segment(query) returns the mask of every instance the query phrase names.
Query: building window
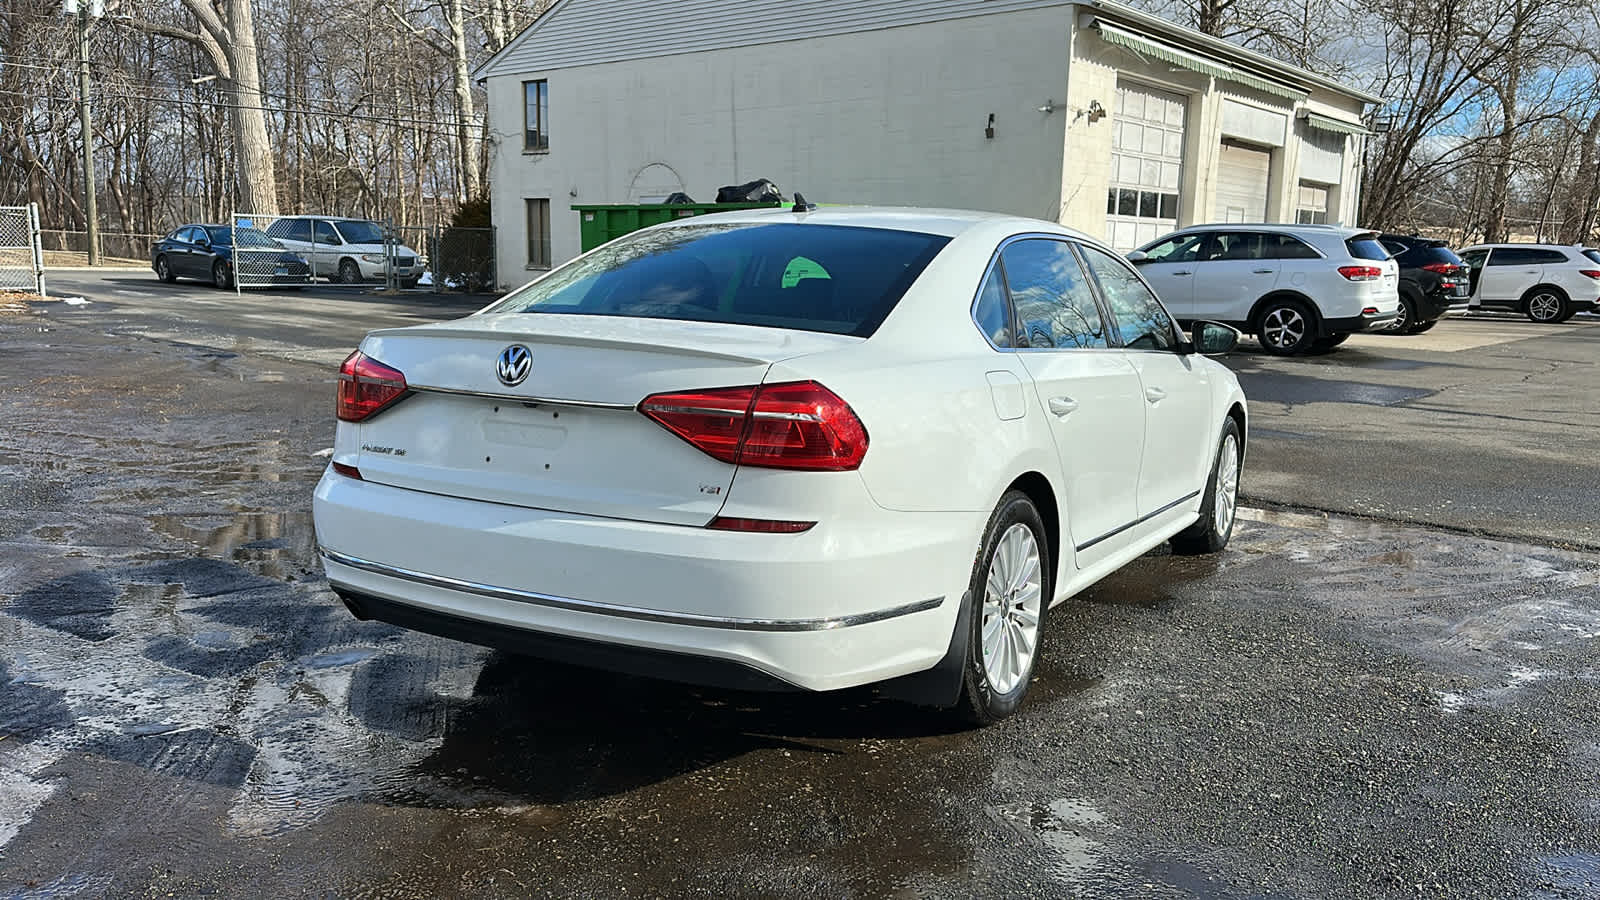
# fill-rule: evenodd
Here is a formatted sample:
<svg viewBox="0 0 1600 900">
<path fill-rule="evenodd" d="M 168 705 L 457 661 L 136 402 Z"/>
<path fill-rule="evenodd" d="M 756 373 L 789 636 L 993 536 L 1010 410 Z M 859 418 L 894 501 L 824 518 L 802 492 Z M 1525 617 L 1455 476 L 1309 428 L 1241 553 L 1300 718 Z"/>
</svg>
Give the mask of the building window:
<svg viewBox="0 0 1600 900">
<path fill-rule="evenodd" d="M 1327 224 L 1328 218 L 1329 186 L 1317 185 L 1303 181 L 1299 183 L 1296 216 L 1296 223 L 1301 224 Z"/>
<path fill-rule="evenodd" d="M 525 98 L 525 151 L 545 151 L 549 149 L 549 116 L 547 80 L 523 82 Z"/>
<path fill-rule="evenodd" d="M 550 216 L 550 203 L 548 199 L 525 199 L 528 248 L 528 268 L 551 268 Z"/>
</svg>

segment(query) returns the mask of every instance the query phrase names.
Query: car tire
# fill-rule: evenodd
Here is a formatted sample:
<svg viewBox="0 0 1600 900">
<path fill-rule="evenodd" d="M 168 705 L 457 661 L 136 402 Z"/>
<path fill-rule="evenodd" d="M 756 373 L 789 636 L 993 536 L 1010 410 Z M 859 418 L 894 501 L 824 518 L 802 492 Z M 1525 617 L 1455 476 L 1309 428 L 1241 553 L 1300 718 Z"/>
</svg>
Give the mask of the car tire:
<svg viewBox="0 0 1600 900">
<path fill-rule="evenodd" d="M 164 283 L 171 284 L 176 282 L 177 277 L 172 271 L 165 255 L 157 257 L 155 264 L 155 270 L 159 280 Z"/>
<path fill-rule="evenodd" d="M 1530 290 L 1523 300 L 1523 311 L 1530 320 L 1542 324 L 1557 324 L 1571 315 L 1570 304 L 1565 294 L 1555 287 L 1541 286 Z"/>
<path fill-rule="evenodd" d="M 214 286 L 219 289 L 231 289 L 233 286 L 232 269 L 225 261 L 219 260 L 212 266 L 212 281 Z"/>
<path fill-rule="evenodd" d="M 353 260 L 345 259 L 339 263 L 337 282 L 344 284 L 359 284 L 364 282 L 359 266 Z"/>
<path fill-rule="evenodd" d="M 1197 521 L 1170 539 L 1171 550 L 1178 555 L 1198 555 L 1219 552 L 1228 545 L 1236 518 L 1239 480 L 1242 472 L 1243 445 L 1237 421 L 1230 416 L 1225 420 Z"/>
<path fill-rule="evenodd" d="M 1396 318 L 1386 328 L 1382 329 L 1383 333 L 1402 335 L 1412 333 L 1410 329 L 1416 321 L 1416 304 L 1403 293 L 1399 299 Z"/>
<path fill-rule="evenodd" d="M 1420 334 L 1429 331 L 1438 324 L 1440 320 L 1436 319 L 1413 324 L 1409 333 L 1412 334 Z"/>
<path fill-rule="evenodd" d="M 1315 340 L 1317 325 L 1314 315 L 1306 304 L 1298 300 L 1286 298 L 1270 301 L 1261 309 L 1256 322 L 1256 336 L 1264 349 L 1273 355 L 1290 356 L 1307 352 Z"/>
<path fill-rule="evenodd" d="M 1039 652 L 1044 622 L 1053 588 L 1053 570 L 1043 520 L 1031 499 L 1021 491 L 1011 491 L 1004 495 L 988 522 L 973 566 L 967 601 L 972 605 L 962 671 L 962 687 L 955 711 L 968 725 L 989 725 L 1014 713 L 1026 695 Z"/>
</svg>

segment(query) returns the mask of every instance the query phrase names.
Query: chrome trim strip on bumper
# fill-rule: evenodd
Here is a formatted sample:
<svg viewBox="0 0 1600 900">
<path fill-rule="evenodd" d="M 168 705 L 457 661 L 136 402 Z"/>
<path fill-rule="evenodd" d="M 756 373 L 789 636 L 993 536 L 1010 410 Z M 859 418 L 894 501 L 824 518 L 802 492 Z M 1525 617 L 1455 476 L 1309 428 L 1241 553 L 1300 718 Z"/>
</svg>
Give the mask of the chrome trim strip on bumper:
<svg viewBox="0 0 1600 900">
<path fill-rule="evenodd" d="M 832 618 L 790 619 L 759 619 L 679 613 L 561 597 L 534 592 L 482 584 L 388 565 L 346 555 L 319 546 L 319 553 L 325 560 L 371 573 L 405 580 L 434 587 L 559 609 L 671 624 L 749 631 L 776 632 L 806 632 L 832 630 L 871 623 L 938 608 L 946 598 L 941 596 L 872 612 Z"/>
<path fill-rule="evenodd" d="M 411 391 L 473 397 L 526 404 L 581 408 L 615 410 L 635 410 L 635 404 L 577 400 L 464 390 L 415 384 L 407 384 Z"/>
</svg>

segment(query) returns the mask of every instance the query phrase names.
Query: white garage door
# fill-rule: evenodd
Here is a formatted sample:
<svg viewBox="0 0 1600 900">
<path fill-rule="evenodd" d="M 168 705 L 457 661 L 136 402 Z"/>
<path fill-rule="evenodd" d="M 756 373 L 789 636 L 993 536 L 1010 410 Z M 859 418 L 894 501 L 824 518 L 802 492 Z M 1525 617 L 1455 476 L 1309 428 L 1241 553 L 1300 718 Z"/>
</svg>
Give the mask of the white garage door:
<svg viewBox="0 0 1600 900">
<path fill-rule="evenodd" d="M 1117 250 L 1129 250 L 1177 228 L 1186 107 L 1184 96 L 1135 85 L 1118 83 L 1113 123 L 1113 145 L 1107 207 L 1107 238 Z"/>
<path fill-rule="evenodd" d="M 1214 221 L 1230 223 L 1266 221 L 1266 213 L 1270 172 L 1270 152 L 1224 141 L 1221 146 L 1218 168 L 1218 181 Z"/>
</svg>

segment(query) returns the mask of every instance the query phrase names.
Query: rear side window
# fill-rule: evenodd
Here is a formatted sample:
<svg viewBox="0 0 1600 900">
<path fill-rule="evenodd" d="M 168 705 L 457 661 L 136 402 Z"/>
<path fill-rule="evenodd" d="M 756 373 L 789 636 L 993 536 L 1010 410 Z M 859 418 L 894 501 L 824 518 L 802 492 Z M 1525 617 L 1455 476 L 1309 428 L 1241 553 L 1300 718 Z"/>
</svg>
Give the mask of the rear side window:
<svg viewBox="0 0 1600 900">
<path fill-rule="evenodd" d="M 1549 249 L 1536 249 L 1530 251 L 1535 261 L 1542 264 L 1562 264 L 1570 261 L 1566 255 L 1561 251 Z"/>
<path fill-rule="evenodd" d="M 1585 257 L 1596 263 L 1600 263 L 1600 250 L 1592 249 L 1585 249 L 1582 252 Z"/>
<path fill-rule="evenodd" d="M 1010 320 L 1010 310 L 1006 295 L 1001 269 L 997 265 L 985 280 L 974 309 L 974 320 L 996 348 L 1010 348 L 1014 346 L 1012 338 L 1012 326 Z"/>
<path fill-rule="evenodd" d="M 487 309 L 486 313 L 548 313 L 652 318 L 775 327 L 867 337 L 874 333 L 922 271 L 950 240 L 942 236 L 886 229 L 783 223 L 697 224 L 638 232 L 568 264 Z"/>
<path fill-rule="evenodd" d="M 1550 262 L 1565 262 L 1565 256 L 1557 252 L 1523 247 L 1494 248 L 1489 256 L 1488 265 L 1492 267 L 1503 267 L 1525 265 L 1540 265 Z"/>
<path fill-rule="evenodd" d="M 1371 236 L 1367 235 L 1347 239 L 1345 243 L 1352 257 L 1356 259 L 1380 261 L 1388 259 L 1390 254 L 1380 242 Z"/>
<path fill-rule="evenodd" d="M 1026 347 L 1048 349 L 1104 348 L 1108 346 L 1105 327 L 1091 287 L 1069 245 L 1064 241 L 1049 239 L 1030 239 L 1015 242 L 1007 246 L 1000 256 L 1021 331 L 1018 345 Z"/>
</svg>

